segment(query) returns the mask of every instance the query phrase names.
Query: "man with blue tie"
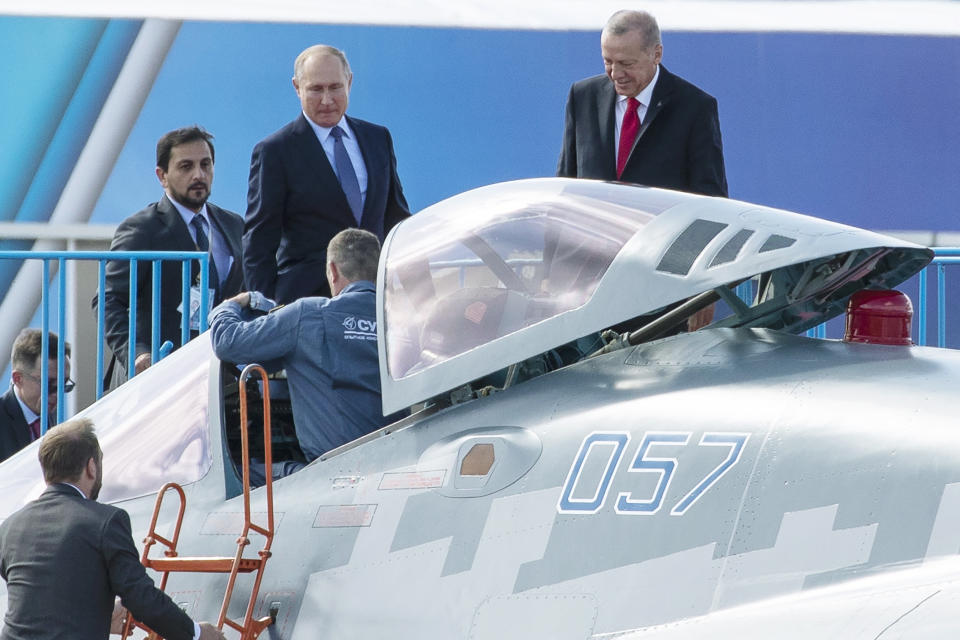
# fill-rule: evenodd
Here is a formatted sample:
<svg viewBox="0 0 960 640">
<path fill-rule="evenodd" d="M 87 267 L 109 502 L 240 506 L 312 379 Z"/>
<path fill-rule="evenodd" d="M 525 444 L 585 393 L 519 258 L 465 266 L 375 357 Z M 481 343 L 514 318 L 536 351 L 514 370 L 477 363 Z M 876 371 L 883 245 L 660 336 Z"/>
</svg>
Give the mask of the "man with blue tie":
<svg viewBox="0 0 960 640">
<path fill-rule="evenodd" d="M 372 232 L 381 242 L 391 227 L 410 215 L 399 178 L 391 135 L 385 127 L 346 116 L 353 76 L 344 52 L 328 45 L 315 45 L 303 51 L 295 61 L 293 83 L 303 111 L 295 120 L 257 144 L 252 153 L 243 244 L 245 286 L 285 304 L 306 296 L 330 296 L 324 276 L 327 243 L 342 229 L 357 227 Z"/>
<path fill-rule="evenodd" d="M 192 126 L 171 131 L 159 139 L 157 146 L 156 175 L 164 190 L 163 198 L 124 220 L 118 227 L 110 249 L 118 251 L 209 251 L 209 300 L 214 305 L 242 290 L 242 217 L 208 202 L 214 174 L 214 155 L 213 136 L 200 127 Z M 113 353 L 113 360 L 107 372 L 105 383 L 112 388 L 125 379 L 129 349 L 135 349 L 135 373 L 139 373 L 151 364 L 152 298 L 151 293 L 152 267 L 150 262 L 139 263 L 137 273 L 137 324 L 135 337 L 128 336 L 129 280 L 129 262 L 111 260 L 107 264 L 104 298 L 105 338 Z M 160 317 L 160 339 L 180 347 L 182 286 L 181 262 L 165 260 L 161 268 Z M 193 297 L 198 297 L 198 265 L 193 263 Z M 198 328 L 199 313 L 191 313 L 189 319 L 191 332 Z"/>
</svg>

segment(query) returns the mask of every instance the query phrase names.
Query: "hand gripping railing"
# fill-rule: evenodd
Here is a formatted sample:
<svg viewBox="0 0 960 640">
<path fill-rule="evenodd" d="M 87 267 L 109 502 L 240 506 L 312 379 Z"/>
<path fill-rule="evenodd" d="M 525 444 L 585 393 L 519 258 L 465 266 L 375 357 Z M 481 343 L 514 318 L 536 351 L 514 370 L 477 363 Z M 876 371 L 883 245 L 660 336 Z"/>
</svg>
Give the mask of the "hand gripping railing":
<svg viewBox="0 0 960 640">
<path fill-rule="evenodd" d="M 177 548 L 185 507 L 185 493 L 177 483 L 167 483 L 158 494 L 148 536 L 144 540 L 145 544 L 141 560 L 144 565 L 161 573 L 160 589 L 164 591 L 170 572 L 228 573 L 229 577 L 217 623 L 219 629 L 226 625 L 240 632 L 242 640 L 254 640 L 273 620 L 270 616 L 254 620 L 253 613 L 266 563 L 272 554 L 271 549 L 274 533 L 274 521 L 272 483 L 272 457 L 269 389 L 266 371 L 260 365 L 252 364 L 244 368 L 239 381 L 241 438 L 242 444 L 244 523 L 243 529 L 237 540 L 237 550 L 234 557 L 180 557 Z M 250 508 L 250 460 L 246 382 L 253 370 L 260 375 L 263 392 L 265 487 L 267 506 L 267 522 L 265 527 L 253 523 Z M 237 577 L 240 572 L 256 574 L 243 620 L 238 622 L 226 617 Z M 156 527 L 165 494 L 172 488 L 179 496 L 179 508 L 172 538 L 168 539 L 156 533 Z M 250 544 L 249 535 L 251 530 L 265 537 L 264 547 L 258 553 L 259 558 L 243 558 L 244 547 Z M 135 626 L 148 630 L 151 640 L 159 636 L 129 615 L 121 637 L 126 640 Z M 149 558 L 151 546 L 158 543 L 166 547 L 163 558 Z"/>
</svg>

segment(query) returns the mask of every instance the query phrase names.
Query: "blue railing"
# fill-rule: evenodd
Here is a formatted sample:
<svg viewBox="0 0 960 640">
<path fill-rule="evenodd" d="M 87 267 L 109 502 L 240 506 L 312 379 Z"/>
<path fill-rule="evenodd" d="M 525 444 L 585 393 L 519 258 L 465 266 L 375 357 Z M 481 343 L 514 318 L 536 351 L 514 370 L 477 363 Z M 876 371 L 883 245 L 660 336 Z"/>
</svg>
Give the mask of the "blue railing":
<svg viewBox="0 0 960 640">
<path fill-rule="evenodd" d="M 919 273 L 919 288 L 917 310 L 918 335 L 917 340 L 918 344 L 927 345 L 928 270 L 936 268 L 937 280 L 936 310 L 937 347 L 945 347 L 947 323 L 946 318 L 946 266 L 953 264 L 960 264 L 960 247 L 943 247 L 934 249 L 935 257 L 930 266 Z"/>
<path fill-rule="evenodd" d="M 148 252 L 120 251 L 0 251 L 0 260 L 42 260 L 40 313 L 42 337 L 41 366 L 41 423 L 44 433 L 49 422 L 47 406 L 49 366 L 50 299 L 51 263 L 56 261 L 58 269 L 57 288 L 58 293 L 57 330 L 59 337 L 56 356 L 57 368 L 57 423 L 64 420 L 64 389 L 63 364 L 65 357 L 66 319 L 66 280 L 64 268 L 67 260 L 98 261 L 96 392 L 97 399 L 103 396 L 104 352 L 104 294 L 106 265 L 108 261 L 126 260 L 130 262 L 129 281 L 128 333 L 129 341 L 127 370 L 129 378 L 135 376 L 137 300 L 137 273 L 139 263 L 149 262 L 153 265 L 151 289 L 152 301 L 151 362 L 158 362 L 169 350 L 162 350 L 160 342 L 160 318 L 161 264 L 165 261 L 181 261 L 181 301 L 184 309 L 189 309 L 191 277 L 190 261 L 198 260 L 200 268 L 200 309 L 206 309 L 209 303 L 209 277 L 208 252 L 172 252 L 168 251 Z M 189 341 L 189 314 L 184 314 L 181 324 L 181 345 Z M 206 314 L 201 313 L 199 319 L 200 333 L 207 329 Z"/>
<path fill-rule="evenodd" d="M 161 262 L 172 260 L 181 262 L 181 299 L 189 309 L 190 289 L 190 261 L 197 260 L 200 266 L 200 309 L 208 306 L 209 277 L 208 254 L 204 252 L 62 251 L 0 251 L 0 260 L 42 260 L 40 316 L 43 335 L 40 380 L 48 380 L 50 355 L 47 336 L 50 330 L 50 299 L 51 263 L 56 262 L 60 274 L 56 282 L 59 302 L 56 312 L 58 340 L 56 362 L 60 363 L 57 374 L 57 422 L 64 420 L 64 382 L 62 365 L 65 355 L 66 315 L 66 279 L 63 274 L 66 260 L 98 261 L 96 399 L 103 396 L 104 352 L 104 295 L 106 262 L 112 260 L 126 260 L 130 262 L 129 288 L 128 335 L 136 336 L 137 301 L 137 274 L 140 263 L 150 262 L 154 266 L 151 287 L 152 301 L 151 362 L 157 362 L 169 352 L 160 343 L 160 318 Z M 934 248 L 935 257 L 931 264 L 918 275 L 918 284 L 916 318 L 918 344 L 927 345 L 928 271 L 936 269 L 936 312 L 937 346 L 946 347 L 947 337 L 946 266 L 960 263 L 960 247 Z M 48 385 L 41 384 L 41 425 L 48 425 L 47 406 Z M 132 377 L 135 373 L 135 337 L 128 348 L 127 372 Z M 189 321 L 187 315 L 181 323 L 181 345 L 190 339 Z M 822 338 L 827 337 L 827 324 L 808 330 L 807 336 Z M 207 317 L 200 313 L 199 322 L 200 333 L 207 329 Z M 738 291 L 742 295 L 750 295 L 750 283 L 744 283 Z"/>
</svg>

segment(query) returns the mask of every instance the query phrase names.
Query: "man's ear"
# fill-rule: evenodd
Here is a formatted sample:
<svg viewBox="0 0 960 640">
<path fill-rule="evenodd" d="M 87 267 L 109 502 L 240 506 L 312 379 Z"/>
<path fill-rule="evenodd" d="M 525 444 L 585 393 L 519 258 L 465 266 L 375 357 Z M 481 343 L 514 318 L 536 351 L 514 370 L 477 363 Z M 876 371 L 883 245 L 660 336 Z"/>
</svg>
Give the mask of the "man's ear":
<svg viewBox="0 0 960 640">
<path fill-rule="evenodd" d="M 22 384 L 23 374 L 19 371 L 13 371 L 11 375 L 12 383 L 19 388 Z"/>
<path fill-rule="evenodd" d="M 87 477 L 91 480 L 95 480 L 97 477 L 97 462 L 95 457 L 90 457 L 87 462 L 84 471 Z"/>
</svg>

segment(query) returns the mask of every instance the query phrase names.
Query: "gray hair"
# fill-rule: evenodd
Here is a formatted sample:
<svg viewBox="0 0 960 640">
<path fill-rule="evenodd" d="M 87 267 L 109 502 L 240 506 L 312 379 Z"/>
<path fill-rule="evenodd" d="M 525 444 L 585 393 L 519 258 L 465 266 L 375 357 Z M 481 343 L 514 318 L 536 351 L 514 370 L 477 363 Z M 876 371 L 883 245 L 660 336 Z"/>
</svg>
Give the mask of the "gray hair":
<svg viewBox="0 0 960 640">
<path fill-rule="evenodd" d="M 378 237 L 371 232 L 355 228 L 349 228 L 340 232 L 333 237 L 327 247 L 327 261 L 336 264 L 340 273 L 346 280 L 353 282 L 361 280 L 376 281 L 380 249 Z"/>
<path fill-rule="evenodd" d="M 656 20 L 651 14 L 645 11 L 631 10 L 619 10 L 608 19 L 603 31 L 611 35 L 620 36 L 631 31 L 639 31 L 643 39 L 645 48 L 649 48 L 661 44 L 660 30 Z"/>
<path fill-rule="evenodd" d="M 341 50 L 329 45 L 318 44 L 307 48 L 299 54 L 295 61 L 294 70 L 294 78 L 299 82 L 304 67 L 308 60 L 315 56 L 329 55 L 335 57 L 340 61 L 346 76 L 349 78 L 352 73 L 347 59 L 345 53 Z"/>
</svg>

